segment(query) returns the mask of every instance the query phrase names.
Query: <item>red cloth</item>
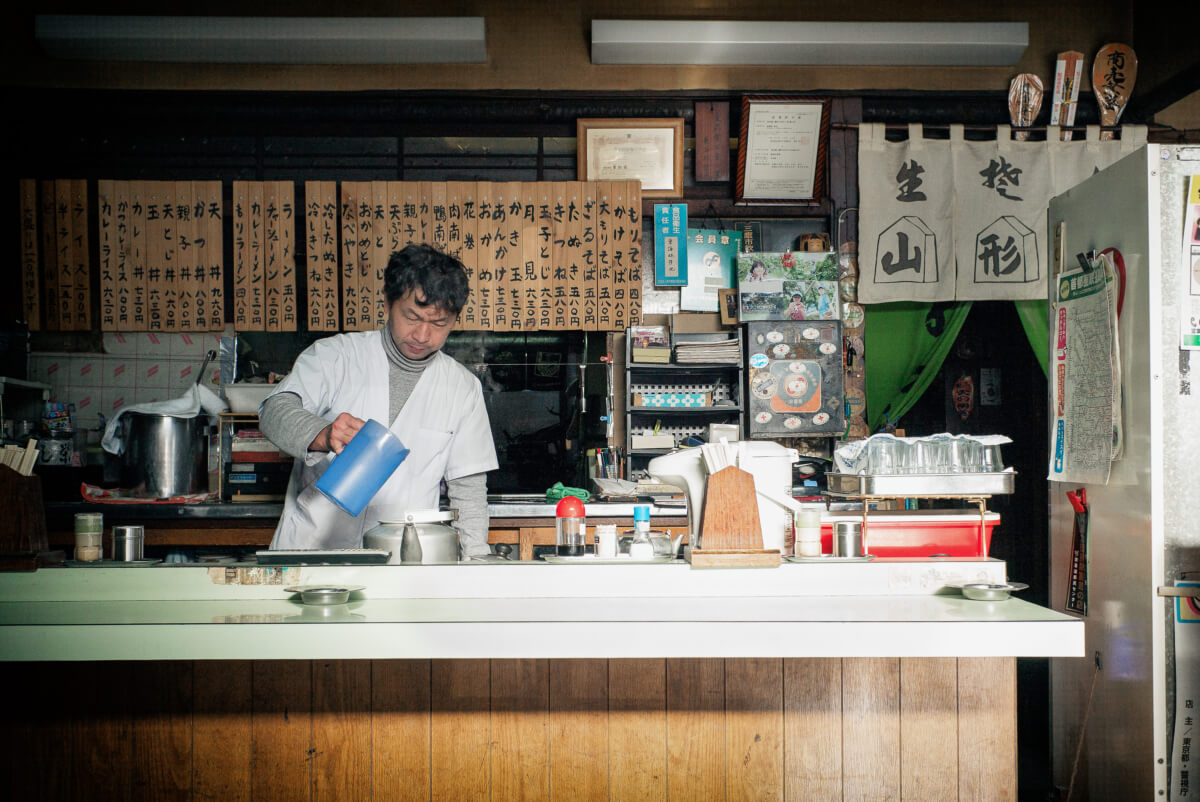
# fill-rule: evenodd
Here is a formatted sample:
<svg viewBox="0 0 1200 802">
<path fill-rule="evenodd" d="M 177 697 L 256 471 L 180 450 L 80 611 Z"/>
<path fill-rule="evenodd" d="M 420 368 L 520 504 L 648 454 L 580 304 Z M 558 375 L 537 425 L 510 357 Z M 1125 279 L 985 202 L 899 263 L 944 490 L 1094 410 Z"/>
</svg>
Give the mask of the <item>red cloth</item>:
<svg viewBox="0 0 1200 802">
<path fill-rule="evenodd" d="M 84 500 L 92 502 L 122 504 L 173 504 L 202 502 L 216 497 L 215 493 L 206 493 L 188 494 L 156 499 L 136 497 L 129 495 L 130 491 L 122 489 L 106 489 L 81 482 L 81 494 Z"/>
</svg>

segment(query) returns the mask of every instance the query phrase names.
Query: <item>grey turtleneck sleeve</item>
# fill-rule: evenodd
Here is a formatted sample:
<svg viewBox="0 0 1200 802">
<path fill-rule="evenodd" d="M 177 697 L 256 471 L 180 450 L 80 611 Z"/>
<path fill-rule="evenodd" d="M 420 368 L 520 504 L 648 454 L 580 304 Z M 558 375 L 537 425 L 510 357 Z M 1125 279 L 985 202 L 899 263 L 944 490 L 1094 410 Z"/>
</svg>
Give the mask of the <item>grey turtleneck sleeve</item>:
<svg viewBox="0 0 1200 802">
<path fill-rule="evenodd" d="M 310 443 L 331 422 L 304 409 L 299 394 L 284 392 L 269 397 L 261 409 L 260 428 L 266 437 L 285 452 L 299 460 L 308 457 Z M 490 553 L 487 541 L 489 519 L 486 504 L 486 473 L 480 473 L 447 481 L 447 495 L 453 508 L 458 509 L 459 516 L 455 526 L 458 530 L 464 555 L 468 557 Z M 380 332 L 389 363 L 389 420 L 394 420 L 412 393 L 421 375 L 433 356 L 420 360 L 406 358 L 393 341 L 386 326 Z"/>
</svg>

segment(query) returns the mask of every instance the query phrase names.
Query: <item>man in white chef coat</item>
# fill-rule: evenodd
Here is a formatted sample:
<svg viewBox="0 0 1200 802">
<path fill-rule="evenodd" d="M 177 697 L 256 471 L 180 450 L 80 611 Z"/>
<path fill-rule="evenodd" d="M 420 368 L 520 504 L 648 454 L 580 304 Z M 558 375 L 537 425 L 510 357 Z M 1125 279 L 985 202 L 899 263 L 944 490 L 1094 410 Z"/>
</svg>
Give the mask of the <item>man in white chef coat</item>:
<svg viewBox="0 0 1200 802">
<path fill-rule="evenodd" d="M 440 480 L 445 479 L 450 506 L 460 511 L 456 525 L 464 557 L 487 554 L 486 472 L 499 467 L 479 379 L 441 349 L 468 298 L 468 277 L 461 262 L 426 245 L 410 245 L 391 256 L 385 272 L 385 294 L 390 316 L 382 330 L 339 334 L 315 342 L 298 357 L 292 371 L 260 407 L 260 425 L 266 438 L 297 459 L 290 478 L 284 509 L 271 544 L 271 549 L 329 549 L 361 547 L 363 532 L 406 511 L 438 509 Z M 333 459 L 369 419 L 375 419 L 395 433 L 411 453 L 358 517 L 352 517 L 324 497 L 313 485 Z"/>
</svg>

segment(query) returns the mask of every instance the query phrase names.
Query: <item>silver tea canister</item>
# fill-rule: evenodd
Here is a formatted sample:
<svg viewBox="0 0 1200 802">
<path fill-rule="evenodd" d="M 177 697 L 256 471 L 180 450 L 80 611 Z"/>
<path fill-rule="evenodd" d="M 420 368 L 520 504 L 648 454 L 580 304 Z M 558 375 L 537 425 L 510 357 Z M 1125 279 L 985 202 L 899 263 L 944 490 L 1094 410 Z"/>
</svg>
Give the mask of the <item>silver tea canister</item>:
<svg viewBox="0 0 1200 802">
<path fill-rule="evenodd" d="M 840 557 L 858 557 L 863 556 L 864 552 L 862 537 L 862 523 L 855 521 L 835 521 L 833 531 L 833 555 Z"/>
<path fill-rule="evenodd" d="M 144 527 L 140 525 L 121 525 L 112 527 L 112 560 L 131 562 L 143 560 L 144 552 Z"/>
</svg>

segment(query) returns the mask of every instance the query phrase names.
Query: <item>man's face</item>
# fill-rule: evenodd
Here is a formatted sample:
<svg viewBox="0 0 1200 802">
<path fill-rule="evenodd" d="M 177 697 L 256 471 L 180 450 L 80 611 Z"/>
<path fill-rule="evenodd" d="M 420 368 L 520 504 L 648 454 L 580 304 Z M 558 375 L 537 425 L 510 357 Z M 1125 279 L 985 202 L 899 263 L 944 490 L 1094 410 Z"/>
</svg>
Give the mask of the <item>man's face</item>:
<svg viewBox="0 0 1200 802">
<path fill-rule="evenodd" d="M 391 305 L 389 321 L 391 335 L 396 345 L 405 356 L 411 359 L 423 359 L 442 348 L 458 317 L 439 306 L 420 306 L 416 300 L 424 300 L 424 294 L 417 288 L 408 292 Z"/>
</svg>

